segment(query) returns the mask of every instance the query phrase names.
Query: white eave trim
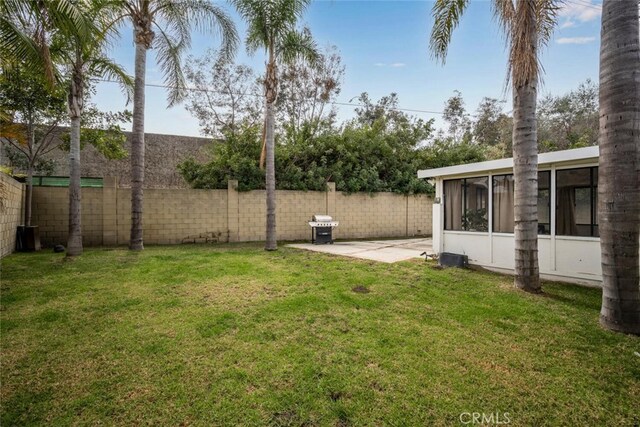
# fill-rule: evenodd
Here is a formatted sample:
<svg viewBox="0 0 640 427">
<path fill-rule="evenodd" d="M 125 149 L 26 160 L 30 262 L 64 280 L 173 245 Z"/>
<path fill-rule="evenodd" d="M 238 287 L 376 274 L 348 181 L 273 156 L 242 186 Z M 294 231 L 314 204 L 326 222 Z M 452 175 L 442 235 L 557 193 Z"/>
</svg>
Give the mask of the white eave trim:
<svg viewBox="0 0 640 427">
<path fill-rule="evenodd" d="M 513 169 L 513 157 L 504 159 L 494 160 L 432 169 L 418 170 L 418 178 L 430 178 L 455 175 L 460 175 L 478 172 L 483 172 L 492 170 L 509 169 Z M 538 154 L 538 161 L 539 166 L 546 164 L 577 161 L 592 159 L 597 160 L 599 153 L 599 146 L 590 146 L 581 148 Z"/>
</svg>

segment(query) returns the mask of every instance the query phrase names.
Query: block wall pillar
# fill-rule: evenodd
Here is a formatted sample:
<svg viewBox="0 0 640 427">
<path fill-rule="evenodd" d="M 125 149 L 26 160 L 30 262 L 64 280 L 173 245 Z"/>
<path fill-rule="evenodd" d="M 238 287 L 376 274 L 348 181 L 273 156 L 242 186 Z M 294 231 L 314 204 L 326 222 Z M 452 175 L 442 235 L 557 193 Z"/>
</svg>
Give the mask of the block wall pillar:
<svg viewBox="0 0 640 427">
<path fill-rule="evenodd" d="M 336 186 L 335 182 L 327 182 L 326 201 L 326 214 L 335 218 L 336 212 Z M 339 220 L 341 219 L 336 219 Z"/>
<path fill-rule="evenodd" d="M 105 246 L 114 246 L 118 244 L 117 227 L 117 177 L 103 177 L 103 193 L 102 238 L 103 242 L 101 243 Z"/>
<path fill-rule="evenodd" d="M 237 190 L 238 186 L 238 180 L 228 180 L 227 197 L 227 211 L 228 233 L 228 242 L 239 242 L 239 195 Z"/>
</svg>

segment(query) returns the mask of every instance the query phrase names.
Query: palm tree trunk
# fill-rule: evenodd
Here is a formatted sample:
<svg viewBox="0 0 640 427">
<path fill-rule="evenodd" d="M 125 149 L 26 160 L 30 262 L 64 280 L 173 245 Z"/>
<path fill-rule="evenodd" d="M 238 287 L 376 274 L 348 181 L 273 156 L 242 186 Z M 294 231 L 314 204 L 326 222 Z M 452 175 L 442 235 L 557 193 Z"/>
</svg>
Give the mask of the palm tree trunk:
<svg viewBox="0 0 640 427">
<path fill-rule="evenodd" d="M 146 56 L 147 50 L 143 43 L 136 41 L 135 62 L 135 81 L 133 105 L 132 135 L 131 148 L 131 225 L 130 242 L 129 246 L 131 250 L 143 250 L 143 199 L 144 167 L 145 147 L 144 134 L 145 90 Z"/>
<path fill-rule="evenodd" d="M 35 160 L 32 155 L 32 146 L 33 148 L 35 143 L 34 141 L 35 137 L 33 124 L 27 124 L 27 138 L 29 146 L 29 155 L 28 159 L 25 201 L 24 224 L 26 226 L 30 226 L 32 217 L 32 205 L 33 183 L 34 164 Z"/>
<path fill-rule="evenodd" d="M 537 195 L 538 191 L 537 172 L 538 172 L 536 107 L 537 91 L 536 83 L 529 81 L 520 85 L 514 85 L 513 145 L 515 197 L 514 209 L 515 269 L 515 286 L 528 292 L 536 293 L 541 291 L 539 277 L 537 227 Z"/>
<path fill-rule="evenodd" d="M 69 158 L 70 164 L 69 203 L 69 225 L 67 247 L 67 256 L 74 256 L 81 255 L 83 251 L 82 239 L 81 216 L 81 190 L 80 151 L 80 116 L 75 116 L 71 118 L 70 152 Z"/>
<path fill-rule="evenodd" d="M 70 151 L 69 155 L 70 171 L 69 194 L 69 217 L 67 249 L 67 256 L 74 256 L 81 255 L 83 251 L 82 240 L 81 215 L 81 184 L 80 155 L 80 136 L 81 118 L 83 107 L 83 87 L 82 65 L 80 60 L 75 65 L 73 74 L 71 79 L 70 88 L 68 96 L 68 107 L 71 125 L 70 130 Z M 81 53 L 77 52 L 78 58 L 81 58 Z"/>
<path fill-rule="evenodd" d="M 33 183 L 33 163 L 30 159 L 27 170 L 27 177 L 25 199 L 25 211 L 24 226 L 31 226 L 32 212 L 32 205 Z"/>
<path fill-rule="evenodd" d="M 276 223 L 276 217 L 275 160 L 274 119 L 274 104 L 267 102 L 266 105 L 266 200 L 267 209 L 266 222 L 266 250 L 277 250 Z"/>
<path fill-rule="evenodd" d="M 272 41 L 268 48 L 269 55 L 267 65 L 265 80 L 265 128 L 266 174 L 265 178 L 266 190 L 266 207 L 267 211 L 266 220 L 266 241 L 265 250 L 272 251 L 277 250 L 276 219 L 276 204 L 275 151 L 275 137 L 274 133 L 275 117 L 275 104 L 277 97 L 277 76 L 275 60 L 275 50 Z"/>
<path fill-rule="evenodd" d="M 611 330 L 640 335 L 640 263 L 639 258 L 640 222 L 640 117 L 640 63 L 639 18 L 637 1 L 603 0 L 600 59 L 600 123 L 599 144 L 600 150 L 598 188 L 598 211 L 603 281 L 603 290 L 600 322 L 602 326 Z"/>
</svg>

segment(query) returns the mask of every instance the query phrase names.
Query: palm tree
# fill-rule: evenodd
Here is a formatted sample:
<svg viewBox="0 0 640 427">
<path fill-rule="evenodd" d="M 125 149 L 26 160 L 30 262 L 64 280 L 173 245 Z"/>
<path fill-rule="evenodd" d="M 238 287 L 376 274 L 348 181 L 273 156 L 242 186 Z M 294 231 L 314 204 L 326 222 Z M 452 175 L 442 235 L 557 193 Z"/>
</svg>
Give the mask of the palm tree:
<svg viewBox="0 0 640 427">
<path fill-rule="evenodd" d="M 54 35 L 61 34 L 77 34 L 85 39 L 96 29 L 93 23 L 82 10 L 81 5 L 75 0 L 28 1 L 20 0 L 1 0 L 0 5 L 0 65 L 4 71 L 16 68 L 27 68 L 33 76 L 42 75 L 47 83 L 49 91 L 53 94 L 50 99 L 55 98 L 54 92 L 59 88 L 53 87 L 63 79 L 54 65 L 49 46 Z M 26 205 L 25 214 L 25 224 L 30 226 L 31 218 L 31 207 L 33 163 L 39 152 L 29 153 L 29 165 L 27 179 Z M 28 127 L 27 136 L 30 146 L 34 144 L 33 127 Z M 40 100 L 47 99 L 41 93 Z"/>
<path fill-rule="evenodd" d="M 640 124 L 640 82 L 638 78 L 640 71 L 639 13 L 637 0 L 604 0 L 602 7 L 602 17 L 600 59 L 600 120 L 599 143 L 598 213 L 603 281 L 603 290 L 600 322 L 605 328 L 626 333 L 640 335 L 640 288 L 639 255 L 640 225 Z"/>
<path fill-rule="evenodd" d="M 540 76 L 538 50 L 549 42 L 555 22 L 556 10 L 553 0 L 493 0 L 492 4 L 494 15 L 502 29 L 508 44 L 508 79 L 512 82 L 513 102 L 513 145 L 515 196 L 514 210 L 515 226 L 515 286 L 526 291 L 536 293 L 541 291 L 539 276 L 537 238 L 537 134 L 536 111 L 537 87 Z M 436 0 L 432 10 L 435 20 L 431 35 L 430 49 L 433 55 L 444 62 L 452 34 L 470 0 Z"/>
<path fill-rule="evenodd" d="M 70 147 L 69 156 L 70 172 L 69 195 L 69 229 L 67 247 L 67 256 L 77 256 L 83 253 L 81 218 L 81 190 L 80 145 L 81 120 L 84 110 L 85 90 L 89 78 L 105 78 L 114 79 L 120 82 L 127 93 L 134 83 L 121 67 L 105 56 L 104 51 L 110 34 L 115 28 L 111 26 L 112 20 L 106 8 L 108 1 L 103 2 L 95 0 L 87 10 L 83 10 L 95 24 L 96 31 L 88 34 L 76 31 L 70 34 L 60 34 L 61 47 L 56 53 L 63 67 L 67 69 L 69 74 L 68 91 L 67 95 L 70 124 Z"/>
<path fill-rule="evenodd" d="M 49 47 L 53 33 L 71 34 L 76 33 L 85 37 L 92 33 L 95 29 L 93 22 L 82 11 L 83 4 L 75 0 L 49 0 L 45 1 L 1 0 L 0 5 L 0 56 L 3 69 L 13 64 L 20 63 L 45 76 L 50 85 L 54 85 L 58 78 Z"/>
<path fill-rule="evenodd" d="M 309 32 L 297 30 L 296 26 L 311 0 L 234 0 L 233 3 L 241 16 L 248 24 L 246 41 L 248 53 L 253 54 L 259 49 L 264 49 L 267 59 L 264 83 L 265 99 L 265 127 L 263 133 L 263 151 L 266 158 L 266 241 L 265 250 L 277 250 L 276 223 L 275 162 L 275 137 L 274 133 L 275 121 L 275 102 L 277 98 L 278 90 L 277 67 L 280 62 L 290 64 L 299 59 L 314 63 L 319 57 L 318 50 Z"/>
<path fill-rule="evenodd" d="M 208 32 L 218 30 L 222 38 L 221 55 L 231 57 L 236 49 L 238 37 L 233 22 L 221 8 L 205 0 L 116 0 L 112 5 L 119 11 L 121 22 L 128 20 L 133 25 L 135 48 L 135 78 L 134 85 L 131 154 L 131 219 L 130 250 L 143 250 L 143 195 L 145 150 L 144 137 L 145 79 L 147 50 L 156 48 L 158 61 L 163 72 L 166 86 L 170 87 L 168 99 L 170 107 L 184 99 L 186 88 L 181 66 L 181 56 L 191 43 L 191 29 L 196 29 Z"/>
</svg>

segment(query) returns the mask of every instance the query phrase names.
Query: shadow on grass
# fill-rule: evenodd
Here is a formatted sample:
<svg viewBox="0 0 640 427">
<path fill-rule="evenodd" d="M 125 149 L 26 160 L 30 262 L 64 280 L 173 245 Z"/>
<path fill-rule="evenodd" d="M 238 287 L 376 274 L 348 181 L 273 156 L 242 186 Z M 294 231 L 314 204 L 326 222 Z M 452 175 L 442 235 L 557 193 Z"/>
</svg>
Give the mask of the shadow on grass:
<svg viewBox="0 0 640 427">
<path fill-rule="evenodd" d="M 548 283 L 543 285 L 543 293 L 541 296 L 570 307 L 587 309 L 599 312 L 601 303 L 600 296 L 600 290 L 592 288 L 588 288 L 577 285 L 569 284 Z"/>
</svg>

